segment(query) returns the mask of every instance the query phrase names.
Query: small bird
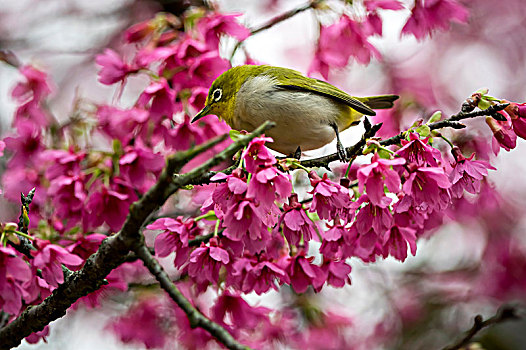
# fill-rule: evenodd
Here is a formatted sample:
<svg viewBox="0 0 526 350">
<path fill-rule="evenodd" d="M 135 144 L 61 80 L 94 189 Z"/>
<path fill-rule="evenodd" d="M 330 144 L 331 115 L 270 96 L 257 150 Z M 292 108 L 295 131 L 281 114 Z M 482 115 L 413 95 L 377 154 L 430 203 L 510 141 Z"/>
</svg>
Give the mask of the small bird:
<svg viewBox="0 0 526 350">
<path fill-rule="evenodd" d="M 302 151 L 317 149 L 329 143 L 336 137 L 339 160 L 346 161 L 347 155 L 339 137 L 340 132 L 358 123 L 362 115 L 375 116 L 373 109 L 385 109 L 393 107 L 393 102 L 399 97 L 395 95 L 387 95 L 367 97 L 353 97 L 332 85 L 320 80 L 306 77 L 299 72 L 291 69 L 264 65 L 243 65 L 229 69 L 217 78 L 211 86 L 203 109 L 192 119 L 192 123 L 207 115 L 212 114 L 222 118 L 232 129 L 252 131 L 267 120 L 277 123 L 275 127 L 266 132 L 266 135 L 272 137 L 273 141 L 268 147 L 285 155 L 300 157 Z"/>
</svg>

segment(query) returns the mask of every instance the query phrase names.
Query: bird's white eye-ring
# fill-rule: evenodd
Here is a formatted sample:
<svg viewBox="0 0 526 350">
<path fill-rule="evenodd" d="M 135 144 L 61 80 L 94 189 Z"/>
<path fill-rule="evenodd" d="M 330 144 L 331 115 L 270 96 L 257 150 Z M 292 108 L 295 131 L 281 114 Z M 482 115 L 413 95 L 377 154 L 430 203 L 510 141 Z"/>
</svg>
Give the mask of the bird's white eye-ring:
<svg viewBox="0 0 526 350">
<path fill-rule="evenodd" d="M 217 102 L 218 101 L 221 99 L 222 95 L 222 89 L 218 88 L 214 90 L 213 95 L 213 100 Z"/>
</svg>

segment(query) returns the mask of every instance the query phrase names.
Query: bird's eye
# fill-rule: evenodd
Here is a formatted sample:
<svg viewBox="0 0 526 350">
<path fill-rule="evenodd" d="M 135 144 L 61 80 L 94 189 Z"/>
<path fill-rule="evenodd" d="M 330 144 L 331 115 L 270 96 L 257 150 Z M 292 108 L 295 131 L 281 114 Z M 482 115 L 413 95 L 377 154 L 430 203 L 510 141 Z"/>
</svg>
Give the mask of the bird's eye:
<svg viewBox="0 0 526 350">
<path fill-rule="evenodd" d="M 213 100 L 217 102 L 218 101 L 221 99 L 222 95 L 222 90 L 218 88 L 214 90 L 213 95 Z"/>
</svg>

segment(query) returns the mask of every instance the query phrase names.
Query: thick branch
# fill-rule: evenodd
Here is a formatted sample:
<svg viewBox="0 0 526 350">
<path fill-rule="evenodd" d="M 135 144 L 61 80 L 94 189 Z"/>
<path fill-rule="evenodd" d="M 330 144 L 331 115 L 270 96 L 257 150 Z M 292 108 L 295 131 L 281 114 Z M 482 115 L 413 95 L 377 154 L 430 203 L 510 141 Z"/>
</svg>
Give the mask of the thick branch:
<svg viewBox="0 0 526 350">
<path fill-rule="evenodd" d="M 462 348 L 469 344 L 477 333 L 484 328 L 493 325 L 501 323 L 505 321 L 520 319 L 515 308 L 511 306 L 503 306 L 494 316 L 484 321 L 481 315 L 475 316 L 474 321 L 472 328 L 467 331 L 464 337 L 454 344 L 446 347 L 442 350 L 457 350 Z"/>
<path fill-rule="evenodd" d="M 125 262 L 129 251 L 141 246 L 144 238 L 139 232 L 142 225 L 149 215 L 160 206 L 176 191 L 182 187 L 191 183 L 193 177 L 198 177 L 208 172 L 210 168 L 231 157 L 239 150 L 246 146 L 254 137 L 258 136 L 274 125 L 268 121 L 249 135 L 240 137 L 237 141 L 203 164 L 186 174 L 172 176 L 200 152 L 206 151 L 225 138 L 220 137 L 189 151 L 178 153 L 168 159 L 167 164 L 156 183 L 141 199 L 130 206 L 130 211 L 122 228 L 116 235 L 109 237 L 103 241 L 97 252 L 87 259 L 82 269 L 71 274 L 51 295 L 38 305 L 28 307 L 20 316 L 0 330 L 0 350 L 9 349 L 20 344 L 21 340 L 33 333 L 41 330 L 51 322 L 65 315 L 67 309 L 80 298 L 98 289 L 104 282 L 105 277 L 115 268 Z"/>
<path fill-rule="evenodd" d="M 136 255 L 141 259 L 152 275 L 154 275 L 161 287 L 167 292 L 170 297 L 186 314 L 192 328 L 199 327 L 206 330 L 227 348 L 235 350 L 247 350 L 249 348 L 239 343 L 221 326 L 207 318 L 194 307 L 184 296 L 171 280 L 160 264 L 150 253 L 145 244 L 135 248 Z"/>
</svg>

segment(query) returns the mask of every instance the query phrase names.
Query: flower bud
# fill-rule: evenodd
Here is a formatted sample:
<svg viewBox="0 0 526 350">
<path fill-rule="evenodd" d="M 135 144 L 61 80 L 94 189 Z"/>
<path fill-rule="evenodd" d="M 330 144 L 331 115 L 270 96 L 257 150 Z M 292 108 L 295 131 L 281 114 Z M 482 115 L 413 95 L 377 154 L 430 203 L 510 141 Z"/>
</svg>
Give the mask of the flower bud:
<svg viewBox="0 0 526 350">
<path fill-rule="evenodd" d="M 493 133 L 493 135 L 500 145 L 502 147 L 509 151 L 511 149 L 515 148 L 516 144 L 516 136 L 510 132 L 511 128 L 507 128 L 503 127 L 500 123 L 491 117 L 486 117 L 486 122 L 489 127 Z"/>
</svg>

